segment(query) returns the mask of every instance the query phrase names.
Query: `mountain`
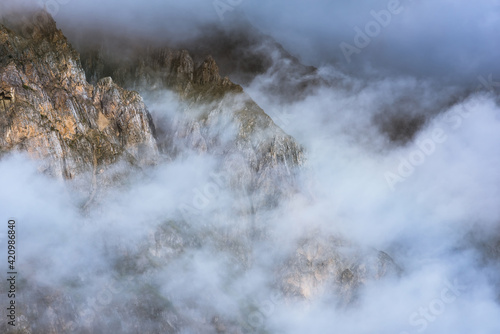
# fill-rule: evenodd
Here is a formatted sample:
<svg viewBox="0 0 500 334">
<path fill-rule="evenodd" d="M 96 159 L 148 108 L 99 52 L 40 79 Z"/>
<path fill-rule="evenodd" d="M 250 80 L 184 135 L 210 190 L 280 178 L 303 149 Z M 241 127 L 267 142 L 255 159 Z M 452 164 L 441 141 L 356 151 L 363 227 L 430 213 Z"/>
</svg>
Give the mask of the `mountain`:
<svg viewBox="0 0 500 334">
<path fill-rule="evenodd" d="M 221 77 L 219 67 L 214 58 L 209 54 L 193 54 L 187 50 L 176 50 L 166 46 L 155 46 L 147 45 L 139 47 L 134 41 L 121 41 L 119 51 L 106 43 L 107 38 L 93 40 L 93 45 L 81 45 L 82 64 L 89 82 L 97 83 L 100 78 L 108 76 L 124 87 L 139 91 L 145 98 L 149 105 L 153 105 L 161 93 L 166 91 L 173 92 L 181 101 L 183 110 L 176 121 L 157 119 L 155 123 L 158 133 L 157 141 L 161 151 L 172 157 L 187 148 L 203 152 L 215 153 L 225 158 L 220 170 L 226 170 L 232 183 L 239 184 L 245 195 L 251 194 L 253 211 L 256 207 L 275 206 L 279 199 L 293 193 L 295 174 L 298 168 L 303 165 L 305 158 L 303 148 L 290 136 L 277 126 L 269 116 L 246 94 L 241 86 L 232 82 L 228 77 Z M 231 127 L 236 128 L 231 138 L 227 138 Z M 194 108 L 199 112 L 193 117 L 189 116 Z"/>
<path fill-rule="evenodd" d="M 299 192 L 300 173 L 306 163 L 306 154 L 300 144 L 276 125 L 270 117 L 246 94 L 241 86 L 220 75 L 218 65 L 213 56 L 196 54 L 196 50 L 178 50 L 165 46 L 122 49 L 123 57 L 106 48 L 106 44 L 82 50 L 82 57 L 76 52 L 50 16 L 44 12 L 36 15 L 44 19 L 26 27 L 10 21 L 0 26 L 0 148 L 3 156 L 15 151 L 25 152 L 40 164 L 41 172 L 62 180 L 80 180 L 72 190 L 90 194 L 80 214 L 86 217 L 107 211 L 100 203 L 109 189 L 118 189 L 123 178 L 148 175 L 144 171 L 167 165 L 188 155 L 209 156 L 217 160 L 216 170 L 224 175 L 225 183 L 221 186 L 229 198 L 226 205 L 199 216 L 188 206 L 143 226 L 148 237 L 137 237 L 132 244 L 106 239 L 97 250 L 83 249 L 97 253 L 110 264 L 105 274 L 102 269 L 82 268 L 58 278 L 59 286 L 37 278 L 36 262 L 24 279 L 23 308 L 19 309 L 19 333 L 107 333 L 111 332 L 132 333 L 236 333 L 265 332 L 250 321 L 258 306 L 250 294 L 235 291 L 258 270 L 266 270 L 273 281 L 262 283 L 270 292 L 280 294 L 285 302 L 306 301 L 322 293 L 339 301 L 339 308 L 355 304 L 357 293 L 366 282 L 400 274 L 401 270 L 388 254 L 352 243 L 339 236 L 325 235 L 315 232 L 306 233 L 271 260 L 257 253 L 281 247 L 270 223 L 280 206 Z M 165 294 L 157 280 L 168 269 L 168 283 L 178 284 L 177 278 L 202 250 L 224 263 L 224 289 L 220 293 L 237 306 L 225 313 L 213 302 L 214 296 L 202 291 L 199 295 Z M 105 277 L 113 298 L 106 302 L 87 296 L 88 291 L 95 291 L 100 283 L 96 277 Z M 304 67 L 295 59 L 290 69 L 298 79 L 314 73 L 314 69 Z M 166 95 L 174 97 L 176 105 L 157 103 Z M 287 86 L 276 94 L 289 93 Z"/>
<path fill-rule="evenodd" d="M 217 64 L 210 56 L 197 65 L 187 51 L 176 51 L 163 48 L 151 50 L 144 58 L 142 53 L 131 62 L 116 62 L 116 58 L 109 60 L 98 54 L 84 59 L 82 68 L 79 57 L 50 16 L 46 15 L 45 22 L 35 24 L 32 31 L 19 34 L 2 26 L 2 86 L 5 101 L 2 128 L 3 140 L 0 146 L 3 152 L 15 149 L 27 150 L 32 157 L 46 162 L 41 168 L 50 174 L 69 179 L 86 172 L 100 170 L 119 160 L 126 160 L 139 167 L 154 164 L 159 158 L 158 147 L 166 154 L 175 154 L 171 134 L 179 131 L 159 128 L 157 137 L 154 124 L 141 96 L 134 92 L 123 89 L 114 82 L 137 91 L 142 87 L 173 90 L 188 103 L 194 103 L 205 109 L 202 117 L 174 126 L 184 128 L 182 138 L 203 150 L 213 149 L 210 144 L 218 140 L 207 136 L 214 133 L 209 127 L 212 119 L 220 119 L 222 113 L 233 119 L 240 131 L 222 151 L 227 156 L 229 151 L 235 151 L 234 160 L 242 154 L 246 169 L 253 170 L 256 177 L 246 180 L 246 189 L 269 189 L 263 196 L 271 197 L 274 188 L 279 189 L 276 182 L 290 182 L 290 171 L 303 163 L 303 150 L 293 139 L 276 126 L 270 118 L 243 91 L 241 87 L 220 76 Z M 91 84 L 84 77 L 84 67 Z M 235 109 L 234 99 L 241 101 Z"/>
<path fill-rule="evenodd" d="M 259 76 L 265 74 L 271 76 L 273 80 L 263 84 L 262 89 L 284 104 L 302 99 L 321 85 L 328 84 L 344 84 L 341 75 L 330 81 L 325 80 L 319 73 L 317 68 L 303 65 L 298 59 L 289 53 L 271 37 L 263 34 L 249 23 L 243 20 L 230 30 L 213 24 L 201 28 L 202 33 L 183 41 L 172 43 L 178 49 L 189 55 L 198 66 L 207 56 L 215 60 L 221 74 L 233 81 L 245 86 L 249 84 Z M 76 48 L 82 53 L 82 61 L 89 81 L 94 82 L 98 77 L 109 76 L 117 77 L 120 83 L 128 87 L 151 76 L 160 79 L 150 83 L 158 85 L 162 79 L 158 77 L 156 70 L 168 66 L 169 60 L 165 59 L 165 44 L 156 40 L 147 40 L 113 34 L 106 32 L 89 30 L 84 33 L 69 31 L 76 41 Z M 137 68 L 140 73 L 124 72 L 118 71 L 125 66 Z M 171 77 L 168 87 L 174 84 Z M 139 82 L 139 87 L 143 87 Z"/>
<path fill-rule="evenodd" d="M 21 34 L 2 26 L 0 28 L 0 68 L 2 107 L 0 126 L 0 150 L 4 152 L 15 150 L 27 151 L 33 158 L 43 161 L 41 169 L 47 173 L 57 177 L 70 179 L 85 172 L 97 173 L 97 169 L 111 164 L 121 159 L 125 159 L 138 166 L 153 165 L 158 158 L 154 126 L 143 100 L 139 94 L 125 90 L 114 84 L 111 78 L 105 78 L 92 86 L 86 81 L 79 57 L 50 16 L 45 14 L 45 22 L 32 25 L 27 33 Z"/>
</svg>

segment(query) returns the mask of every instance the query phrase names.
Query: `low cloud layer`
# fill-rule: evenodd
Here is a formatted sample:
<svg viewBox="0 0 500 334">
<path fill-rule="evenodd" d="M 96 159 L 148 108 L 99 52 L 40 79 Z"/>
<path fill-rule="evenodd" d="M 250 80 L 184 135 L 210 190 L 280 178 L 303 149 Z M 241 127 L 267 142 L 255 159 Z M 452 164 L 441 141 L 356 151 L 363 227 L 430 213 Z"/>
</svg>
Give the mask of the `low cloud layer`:
<svg viewBox="0 0 500 334">
<path fill-rule="evenodd" d="M 295 136 L 308 150 L 308 162 L 301 175 L 301 191 L 265 217 L 269 239 L 254 242 L 247 236 L 233 233 L 246 230 L 247 221 L 232 215 L 233 194 L 221 186 L 207 209 L 194 218 L 188 218 L 188 230 L 171 223 L 182 216 L 181 207 L 213 183 L 218 157 L 187 151 L 177 158 L 131 178 L 117 189 L 108 191 L 90 211 L 82 211 L 81 205 L 86 197 L 85 188 L 75 192 L 72 184 L 62 184 L 38 173 L 35 163 L 19 155 L 5 156 L 0 163 L 1 182 L 10 192 L 0 203 L 1 211 L 17 218 L 19 226 L 20 269 L 28 280 L 45 289 L 62 289 L 77 299 L 75 324 L 80 326 L 106 308 L 121 313 L 120 303 L 130 304 L 148 295 L 144 317 L 135 307 L 126 323 L 115 315 L 106 313 L 100 318 L 103 326 L 117 330 L 137 320 L 143 330 L 156 331 L 162 323 L 171 323 L 195 332 L 210 330 L 202 322 L 215 316 L 240 319 L 250 330 L 288 333 L 325 332 L 333 328 L 342 333 L 390 332 L 399 333 L 471 333 L 496 333 L 500 329 L 496 265 L 481 261 L 483 255 L 468 236 L 475 232 L 481 240 L 499 225 L 500 178 L 496 167 L 500 161 L 494 152 L 500 141 L 500 109 L 489 94 L 476 93 L 463 102 L 444 109 L 404 146 L 394 147 L 372 122 L 382 98 L 391 99 L 397 87 L 412 86 L 413 82 L 379 82 L 351 91 L 321 87 L 305 99 L 288 105 L 286 115 L 279 113 L 280 108 L 271 97 L 262 94 L 257 80 L 247 90 L 275 119 L 289 133 Z M 362 247 L 385 250 L 403 270 L 401 276 L 367 282 L 353 306 L 339 310 L 336 299 L 320 293 L 307 301 L 290 302 L 271 288 L 277 268 L 296 246 L 296 241 L 312 231 L 327 235 L 338 235 Z M 156 120 L 175 118 L 178 102 L 172 94 L 165 94 L 159 99 L 147 97 Z M 169 232 L 160 253 L 152 246 L 162 230 Z M 225 238 L 242 244 L 226 248 L 217 242 Z M 156 306 L 163 312 L 160 318 L 151 318 Z M 156 267 L 150 267 L 155 256 L 162 258 Z M 104 302 L 107 293 L 112 302 Z"/>
</svg>

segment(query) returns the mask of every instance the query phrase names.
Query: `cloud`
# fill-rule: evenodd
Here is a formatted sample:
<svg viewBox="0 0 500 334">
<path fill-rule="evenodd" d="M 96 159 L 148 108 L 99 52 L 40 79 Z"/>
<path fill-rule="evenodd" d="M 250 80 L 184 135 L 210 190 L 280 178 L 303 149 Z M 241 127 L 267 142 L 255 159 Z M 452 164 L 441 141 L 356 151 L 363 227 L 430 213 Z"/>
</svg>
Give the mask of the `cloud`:
<svg viewBox="0 0 500 334">
<path fill-rule="evenodd" d="M 258 77 L 246 90 L 287 131 L 304 145 L 308 154 L 308 167 L 301 192 L 280 210 L 272 224 L 280 235 L 290 234 L 299 237 L 307 230 L 317 228 L 325 233 L 340 234 L 357 243 L 385 250 L 405 269 L 402 280 L 370 283 L 364 292 L 361 302 L 345 313 L 331 310 L 331 305 L 317 300 L 304 311 L 305 307 L 299 304 L 284 308 L 267 319 L 271 327 L 293 333 L 302 333 L 311 329 L 319 332 L 334 327 L 340 332 L 359 333 L 370 331 L 412 333 L 420 329 L 429 334 L 447 330 L 465 334 L 474 325 L 486 333 L 492 333 L 500 326 L 493 316 L 499 312 L 497 301 L 498 291 L 494 286 L 499 280 L 490 274 L 494 267 L 483 266 L 478 260 L 484 250 L 469 242 L 469 234 L 491 234 L 500 221 L 500 213 L 496 204 L 500 197 L 500 180 L 495 167 L 499 164 L 496 145 L 500 142 L 499 108 L 494 94 L 476 93 L 458 101 L 442 103 L 442 90 L 436 90 L 433 79 L 421 80 L 405 76 L 384 78 L 372 77 L 367 81 L 351 78 L 351 89 L 321 87 L 304 99 L 283 105 L 259 87 L 273 75 Z M 404 145 L 395 145 L 378 125 L 377 116 L 381 113 L 390 120 L 396 115 L 406 116 L 413 111 L 401 107 L 401 96 L 423 101 L 434 113 L 417 103 L 414 111 L 428 116 L 420 129 Z M 446 286 L 445 280 L 455 279 L 467 286 L 466 291 L 451 304 L 440 301 L 440 294 Z M 388 182 L 387 173 L 399 176 L 395 183 Z M 485 314 L 476 313 L 474 304 L 485 308 Z M 397 109 L 394 113 L 379 106 L 390 105 Z M 425 317 L 425 309 L 433 309 L 435 314 Z M 494 248 L 495 241 L 486 237 L 490 246 Z M 401 173 L 401 164 L 411 168 Z M 443 305 L 447 310 L 441 314 L 438 308 Z M 329 73 L 329 68 L 322 68 L 321 73 Z M 285 108 L 287 118 L 281 117 Z M 467 314 L 467 321 L 460 320 Z"/>
<path fill-rule="evenodd" d="M 86 213 L 81 208 L 88 190 L 80 184 L 59 183 L 39 173 L 35 163 L 19 155 L 6 156 L 0 162 L 0 180 L 10 194 L 2 196 L 0 209 L 19 220 L 20 269 L 29 280 L 47 291 L 63 291 L 79 301 L 72 316 L 92 311 L 88 317 L 105 328 L 129 328 L 137 320 L 146 330 L 160 330 L 166 324 L 195 331 L 213 330 L 212 319 L 239 319 L 238 325 L 265 328 L 272 332 L 302 333 L 312 330 L 323 332 L 335 327 L 340 332 L 365 333 L 369 330 L 379 332 L 469 333 L 472 327 L 491 334 L 499 330 L 499 309 L 491 266 L 479 264 L 480 251 L 466 242 L 466 236 L 473 230 L 491 231 L 500 222 L 498 160 L 495 150 L 500 139 L 499 108 L 489 94 L 476 94 L 461 102 L 446 108 L 436 117 L 429 120 L 418 134 L 405 145 L 394 147 L 374 125 L 372 115 L 378 113 L 377 104 L 415 82 L 403 81 L 372 82 L 352 92 L 323 87 L 306 99 L 288 104 L 291 120 L 284 127 L 304 144 L 308 152 L 308 164 L 301 177 L 301 191 L 264 218 L 271 238 L 255 242 L 244 232 L 248 227 L 246 219 L 233 215 L 233 193 L 221 187 L 217 199 L 210 201 L 215 207 L 189 219 L 187 225 L 179 224 L 179 206 L 192 200 L 197 190 L 213 182 L 211 174 L 218 167 L 218 157 L 189 151 L 142 174 L 131 175 L 126 183 L 101 195 L 99 203 Z M 272 288 L 277 266 L 296 251 L 296 241 L 313 229 L 327 235 L 341 235 L 355 244 L 387 251 L 403 269 L 402 277 L 367 282 L 355 305 L 340 310 L 334 297 L 322 293 L 308 302 L 287 302 Z M 436 128 L 442 129 L 445 140 L 437 143 L 433 151 L 391 190 L 384 175 L 388 170 L 397 173 L 401 158 L 409 160 L 414 152 L 421 149 L 418 143 L 432 137 Z M 155 118 L 175 117 L 178 102 L 166 93 L 151 108 Z M 248 92 L 269 109 L 280 108 L 253 85 Z M 134 305 L 126 319 L 121 318 L 123 304 Z M 86 324 L 83 317 L 73 319 L 79 325 Z M 116 314 L 102 313 L 104 309 L 114 309 Z"/>
<path fill-rule="evenodd" d="M 2 12 L 6 12 L 10 7 L 17 7 L 27 3 L 33 6 L 43 4 L 53 13 L 60 26 L 74 39 L 88 31 L 97 36 L 99 30 L 114 31 L 121 35 L 126 35 L 154 41 L 179 42 L 206 32 L 207 24 L 230 28 L 242 21 L 248 22 L 266 34 L 270 35 L 305 63 L 315 65 L 334 64 L 353 72 L 371 68 L 382 69 L 390 73 L 406 74 L 419 77 L 432 77 L 462 83 L 475 84 L 478 76 L 492 74 L 496 77 L 500 76 L 497 64 L 500 50 L 496 36 L 500 23 L 500 7 L 495 0 L 482 0 L 471 3 L 459 3 L 450 0 L 428 1 L 393 0 L 372 0 L 354 4 L 347 1 L 318 0 L 305 2 L 301 1 L 227 1 L 222 21 L 213 1 L 191 0 L 182 2 L 153 0 L 144 2 L 107 0 L 101 1 L 45 0 L 40 1 L 27 0 L 20 2 L 2 3 Z M 359 49 L 354 38 L 359 38 L 356 27 L 365 35 L 367 27 L 373 30 L 367 46 Z M 340 46 L 344 42 L 358 48 L 359 52 L 352 54 L 348 63 Z"/>
<path fill-rule="evenodd" d="M 401 4 L 401 12 L 394 14 L 381 25 L 380 32 L 371 38 L 370 44 L 352 57 L 352 62 L 348 64 L 339 46 L 343 41 L 355 46 L 355 26 L 365 32 L 370 22 L 377 21 L 372 13 L 387 12 L 393 1 L 365 1 L 361 4 L 354 4 L 344 1 L 320 1 L 297 2 L 292 5 L 289 1 L 270 1 L 266 5 L 247 2 L 242 6 L 250 21 L 265 32 L 271 34 L 289 50 L 299 55 L 305 62 L 315 64 L 333 63 L 355 70 L 367 65 L 376 68 L 382 68 L 393 72 L 422 76 L 446 77 L 456 80 L 474 80 L 480 73 L 490 73 L 499 74 L 496 65 L 500 50 L 496 41 L 495 34 L 500 24 L 500 8 L 496 1 L 484 0 L 469 4 L 445 0 L 435 1 L 395 1 Z"/>
</svg>

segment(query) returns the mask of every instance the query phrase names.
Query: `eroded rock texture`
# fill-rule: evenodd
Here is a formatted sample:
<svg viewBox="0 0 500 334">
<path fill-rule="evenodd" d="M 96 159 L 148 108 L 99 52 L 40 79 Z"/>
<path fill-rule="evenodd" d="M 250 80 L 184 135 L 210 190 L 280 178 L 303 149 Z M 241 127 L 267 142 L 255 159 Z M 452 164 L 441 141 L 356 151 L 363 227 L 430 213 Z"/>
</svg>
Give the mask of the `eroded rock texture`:
<svg viewBox="0 0 500 334">
<path fill-rule="evenodd" d="M 0 25 L 0 148 L 3 152 L 15 150 L 27 151 L 31 156 L 44 162 L 42 169 L 52 175 L 63 178 L 71 178 L 80 173 L 94 170 L 100 166 L 105 166 L 124 158 L 139 166 L 154 164 L 158 156 L 158 152 L 151 118 L 141 97 L 136 93 L 122 89 L 109 78 L 102 79 L 95 85 L 91 85 L 87 82 L 77 54 L 49 15 L 45 14 L 32 26 L 17 27 L 16 32 Z"/>
</svg>

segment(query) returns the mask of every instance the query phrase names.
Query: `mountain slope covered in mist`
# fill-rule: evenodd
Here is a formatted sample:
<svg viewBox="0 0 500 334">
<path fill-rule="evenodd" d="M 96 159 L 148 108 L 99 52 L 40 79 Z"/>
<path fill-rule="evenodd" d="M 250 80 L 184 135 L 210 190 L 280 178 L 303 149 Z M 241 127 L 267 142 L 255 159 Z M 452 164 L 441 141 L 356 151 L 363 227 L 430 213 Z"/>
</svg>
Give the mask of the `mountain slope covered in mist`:
<svg viewBox="0 0 500 334">
<path fill-rule="evenodd" d="M 82 62 L 89 80 L 95 82 L 103 76 L 110 76 L 125 87 L 140 91 L 153 108 L 166 92 L 173 93 L 179 100 L 180 113 L 170 113 L 168 117 L 164 117 L 159 113 L 152 113 L 158 117 L 155 121 L 158 132 L 157 140 L 161 150 L 172 157 L 188 148 L 203 152 L 216 152 L 224 157 L 223 170 L 238 184 L 253 197 L 258 197 L 256 206 L 272 205 L 282 196 L 293 191 L 293 180 L 297 167 L 303 165 L 304 159 L 303 149 L 294 139 L 281 130 L 263 110 L 243 91 L 242 87 L 231 82 L 227 77 L 221 78 L 218 65 L 211 56 L 193 56 L 186 50 L 178 51 L 165 47 L 137 47 L 134 40 L 122 45 L 120 53 L 101 41 L 101 45 L 82 49 L 83 55 Z M 128 54 L 124 58 L 121 53 Z"/>
<path fill-rule="evenodd" d="M 162 299 L 159 287 L 149 287 L 151 279 L 138 280 L 142 275 L 155 276 L 182 260 L 186 255 L 207 247 L 220 254 L 222 262 L 228 256 L 227 270 L 235 272 L 225 279 L 233 286 L 263 265 L 252 256 L 253 249 L 273 240 L 268 213 L 297 192 L 299 168 L 305 163 L 303 150 L 292 137 L 283 132 L 239 86 L 220 76 L 218 66 L 210 55 L 197 64 L 187 51 L 176 51 L 164 48 L 154 49 L 129 63 L 119 58 L 98 54 L 85 58 L 83 64 L 91 83 L 87 83 L 79 57 L 48 14 L 42 13 L 43 22 L 30 26 L 1 27 L 2 101 L 3 132 L 2 152 L 26 152 L 42 165 L 41 170 L 51 176 L 69 180 L 71 189 L 84 199 L 84 218 L 107 210 L 103 204 L 116 187 L 128 188 L 126 178 L 135 179 L 141 171 L 127 172 L 128 166 L 154 169 L 194 156 L 211 156 L 217 160 L 212 173 L 218 184 L 210 183 L 188 203 L 178 205 L 178 211 L 169 212 L 149 226 L 147 236 L 137 237 L 132 248 L 115 241 L 104 241 L 105 257 L 109 259 L 112 284 L 124 287 L 132 278 L 140 291 L 128 291 L 124 298 L 136 306 L 125 310 L 117 299 L 105 308 L 112 312 L 83 317 L 89 303 L 81 301 L 83 291 L 94 285 L 84 277 L 93 273 L 79 271 L 57 278 L 68 282 L 48 287 L 34 273 L 25 278 L 30 287 L 23 292 L 20 329 L 24 332 L 38 331 L 50 333 L 116 330 L 114 322 L 121 318 L 120 332 L 133 332 L 137 325 L 151 332 L 181 332 L 187 328 L 210 333 L 228 327 L 237 332 L 253 330 L 246 319 L 252 312 L 252 303 L 247 297 L 238 303 L 239 312 L 227 314 L 182 295 Z M 360 248 L 338 237 L 322 240 L 313 234 L 300 240 L 295 251 L 283 255 L 281 262 L 270 268 L 275 282 L 269 287 L 287 298 L 308 299 L 322 292 L 339 296 L 339 306 L 354 302 L 357 289 L 367 280 L 377 279 L 400 270 L 388 255 Z M 221 206 L 202 212 L 214 186 L 233 198 Z M 120 88 L 114 81 L 129 88 L 141 91 L 156 112 L 152 118 L 140 94 Z M 203 314 L 195 315 L 182 311 L 187 303 Z"/>
<path fill-rule="evenodd" d="M 197 23 L 190 6 L 197 1 L 128 3 L 103 0 L 101 9 L 113 9 L 114 18 L 100 12 L 78 25 L 79 10 L 65 16 L 62 5 L 57 21 L 66 23 L 62 32 L 47 12 L 6 14 L 0 29 L 0 184 L 9 191 L 0 197 L 0 212 L 18 220 L 18 268 L 17 328 L 7 327 L 6 307 L 1 306 L 0 330 L 9 333 L 288 333 L 473 333 L 495 334 L 500 332 L 499 222 L 500 178 L 499 172 L 500 114 L 497 92 L 487 87 L 474 91 L 468 82 L 454 82 L 375 69 L 344 72 L 337 63 L 306 67 L 275 40 L 246 23 L 231 21 L 225 25 Z M 95 13 L 95 3 L 72 2 L 64 8 L 86 8 Z M 5 295 L 9 282 L 1 279 L 0 294 Z M 151 13 L 165 3 L 169 13 Z M 142 19 L 132 8 L 149 11 Z M 99 15 L 105 20 L 94 25 Z"/>
</svg>

